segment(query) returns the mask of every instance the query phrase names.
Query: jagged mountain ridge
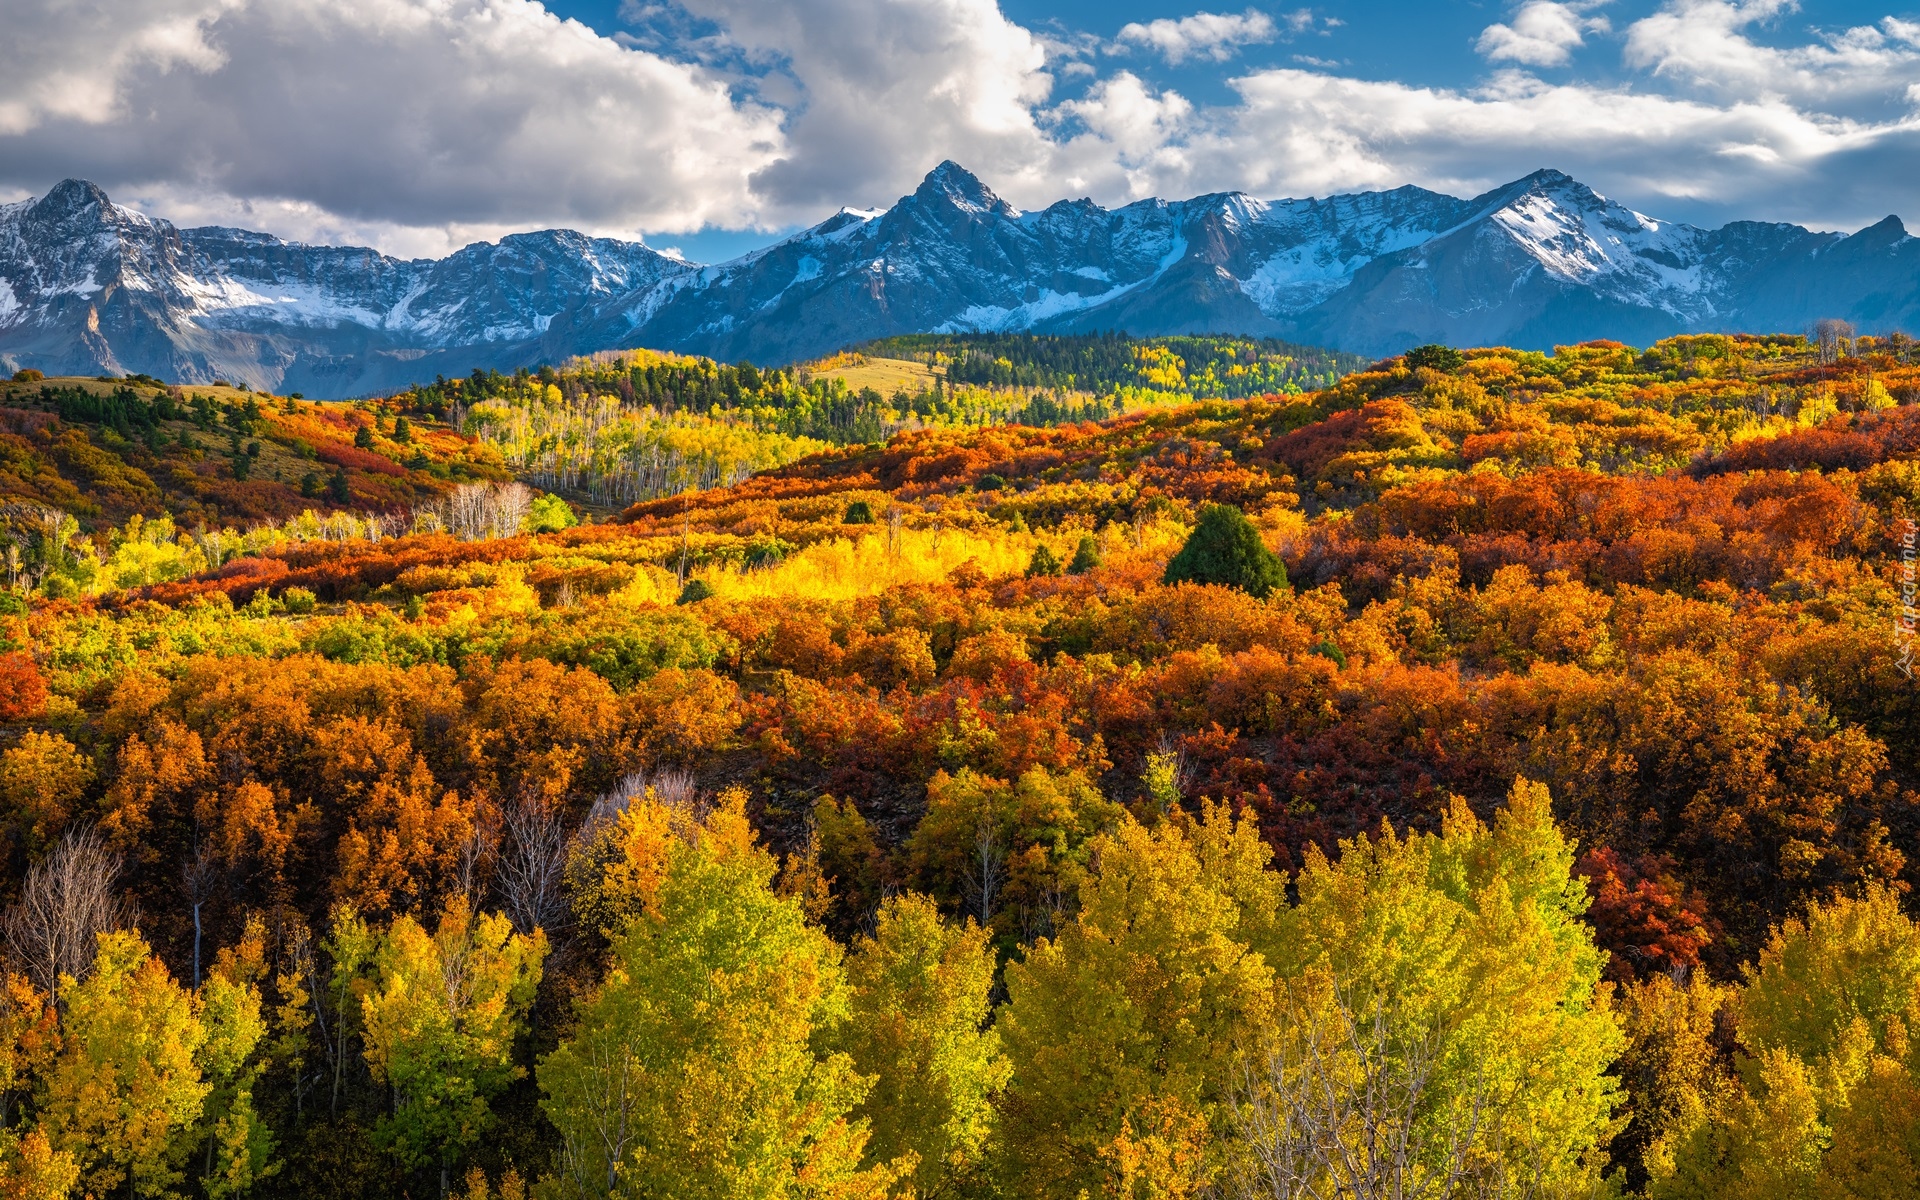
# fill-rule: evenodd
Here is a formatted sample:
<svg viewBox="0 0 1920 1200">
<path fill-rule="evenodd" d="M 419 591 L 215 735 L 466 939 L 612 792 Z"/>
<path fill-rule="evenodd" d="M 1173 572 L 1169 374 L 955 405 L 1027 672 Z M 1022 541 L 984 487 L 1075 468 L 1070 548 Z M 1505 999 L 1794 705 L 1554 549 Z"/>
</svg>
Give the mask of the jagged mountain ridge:
<svg viewBox="0 0 1920 1200">
<path fill-rule="evenodd" d="M 978 330 L 1204 332 L 1276 335 L 1377 355 L 1429 341 L 1538 347 L 1605 336 L 1641 343 L 1682 331 L 1797 328 L 1820 316 L 1843 316 L 1872 331 L 1912 325 L 1920 314 L 1920 244 L 1895 217 L 1851 236 L 1750 221 L 1711 230 L 1644 217 L 1557 171 L 1540 171 L 1468 201 L 1414 187 L 1317 199 L 1263 201 L 1235 192 L 1106 208 L 1081 199 L 1020 213 L 957 164 L 941 163 L 914 192 L 886 210 L 844 209 L 819 225 L 735 260 L 705 267 L 662 255 L 641 244 L 552 229 L 469 246 L 441 260 L 400 260 L 367 248 L 312 246 L 222 226 L 184 229 L 116 205 L 94 184 L 68 179 L 37 200 L 0 207 L 0 365 L 67 373 L 136 371 L 201 383 L 217 377 L 316 396 L 353 396 L 480 366 L 507 369 L 604 349 L 646 346 L 769 363 L 792 361 L 889 334 Z"/>
<path fill-rule="evenodd" d="M 367 248 L 312 246 L 224 226 L 182 229 L 114 204 L 93 184 L 69 179 L 37 201 L 0 207 L 0 358 L 59 374 L 122 370 L 202 382 L 221 377 L 260 386 L 312 384 L 315 394 L 352 394 L 362 380 L 434 374 L 432 367 L 464 371 L 490 348 L 517 357 L 544 334 L 557 312 L 625 294 L 686 266 L 637 243 L 552 230 L 506 237 L 496 244 L 477 243 L 441 260 L 400 260 Z"/>
</svg>

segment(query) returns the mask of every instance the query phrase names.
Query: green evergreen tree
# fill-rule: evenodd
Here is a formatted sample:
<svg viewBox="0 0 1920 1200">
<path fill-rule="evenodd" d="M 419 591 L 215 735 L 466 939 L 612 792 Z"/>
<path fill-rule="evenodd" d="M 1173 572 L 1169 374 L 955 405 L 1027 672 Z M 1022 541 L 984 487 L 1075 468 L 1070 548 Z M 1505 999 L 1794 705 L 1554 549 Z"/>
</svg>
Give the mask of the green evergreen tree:
<svg viewBox="0 0 1920 1200">
<path fill-rule="evenodd" d="M 1215 584 L 1238 588 L 1262 599 L 1276 589 L 1289 586 L 1284 565 L 1264 544 L 1257 529 L 1239 508 L 1229 505 L 1210 505 L 1201 511 L 1199 522 L 1183 547 L 1168 564 L 1163 581 L 1169 585 L 1184 582 Z"/>
<path fill-rule="evenodd" d="M 1068 573 L 1074 575 L 1083 574 L 1100 566 L 1102 561 L 1098 540 L 1091 534 L 1081 536 L 1072 559 L 1067 568 Z"/>
<path fill-rule="evenodd" d="M 1058 557 L 1045 543 L 1035 548 L 1025 574 L 1029 578 L 1041 576 L 1054 576 L 1060 574 L 1062 566 Z"/>
<path fill-rule="evenodd" d="M 1460 351 L 1441 344 L 1426 344 L 1406 351 L 1405 362 L 1410 369 L 1424 367 L 1443 372 L 1455 370 L 1466 361 Z"/>
</svg>

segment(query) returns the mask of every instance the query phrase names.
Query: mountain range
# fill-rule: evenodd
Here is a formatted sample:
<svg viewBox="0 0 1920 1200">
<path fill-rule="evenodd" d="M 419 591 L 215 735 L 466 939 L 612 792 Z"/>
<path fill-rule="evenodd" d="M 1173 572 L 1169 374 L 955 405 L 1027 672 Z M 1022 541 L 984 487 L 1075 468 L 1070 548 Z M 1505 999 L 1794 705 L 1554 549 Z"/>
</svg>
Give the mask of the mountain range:
<svg viewBox="0 0 1920 1200">
<path fill-rule="evenodd" d="M 316 246 L 226 227 L 182 228 L 115 204 L 93 183 L 67 179 L 42 197 L 0 207 L 0 368 L 36 367 L 50 374 L 145 373 L 186 383 L 221 380 L 327 398 L 366 394 L 479 367 L 507 370 L 596 351 L 642 346 L 773 365 L 900 333 L 974 331 L 1220 333 L 1277 336 L 1377 356 L 1427 342 L 1543 348 L 1605 336 L 1640 345 L 1679 332 L 1800 330 L 1819 317 L 1843 317 L 1868 332 L 1920 326 L 1920 244 L 1895 216 L 1848 236 L 1777 223 L 1737 222 L 1712 230 L 1644 217 L 1558 171 L 1543 170 L 1469 200 L 1415 188 L 1270 202 L 1234 192 L 1105 208 L 1083 198 L 1021 213 L 966 170 L 947 161 L 887 210 L 848 209 L 778 243 L 718 265 L 692 264 L 637 243 L 554 229 L 473 244 L 443 259 L 397 259 L 367 248 Z"/>
</svg>

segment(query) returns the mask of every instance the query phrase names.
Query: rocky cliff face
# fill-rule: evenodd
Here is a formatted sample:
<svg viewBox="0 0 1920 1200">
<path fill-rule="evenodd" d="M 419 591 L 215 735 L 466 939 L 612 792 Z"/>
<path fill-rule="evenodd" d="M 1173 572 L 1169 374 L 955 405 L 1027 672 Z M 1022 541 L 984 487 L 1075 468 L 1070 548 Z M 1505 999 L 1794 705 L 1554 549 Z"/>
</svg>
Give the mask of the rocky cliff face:
<svg viewBox="0 0 1920 1200">
<path fill-rule="evenodd" d="M 1745 221 L 1711 231 L 1639 215 L 1558 172 L 1542 171 L 1468 201 L 1411 187 L 1321 199 L 1264 201 L 1234 192 L 1106 209 L 1084 199 L 1019 213 L 958 165 L 945 162 L 889 210 L 842 212 L 773 246 L 712 267 L 683 263 L 633 243 L 549 230 L 472 245 L 442 260 L 398 260 L 364 248 L 309 246 L 229 228 L 182 229 L 115 205 L 94 185 L 69 179 L 40 199 L 0 208 L 0 366 L 85 374 L 139 371 L 190 382 L 221 378 L 316 396 L 351 396 L 484 366 L 509 369 L 603 349 L 646 346 L 775 364 L 873 338 L 906 332 L 988 330 L 1268 333 L 1378 355 L 1427 341 L 1540 347 L 1606 336 L 1639 344 L 1682 331 L 1797 329 L 1822 316 L 1844 316 L 1869 331 L 1913 325 L 1920 316 L 1920 245 L 1894 217 L 1851 236 Z"/>
</svg>

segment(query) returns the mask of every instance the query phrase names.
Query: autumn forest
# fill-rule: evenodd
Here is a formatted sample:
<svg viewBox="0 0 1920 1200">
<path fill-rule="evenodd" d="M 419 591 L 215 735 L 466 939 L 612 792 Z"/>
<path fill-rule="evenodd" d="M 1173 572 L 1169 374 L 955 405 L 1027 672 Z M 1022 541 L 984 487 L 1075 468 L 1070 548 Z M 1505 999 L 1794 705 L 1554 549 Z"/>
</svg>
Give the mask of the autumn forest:
<svg viewBox="0 0 1920 1200">
<path fill-rule="evenodd" d="M 1913 678 L 1920 376 L 1913 343 L 1827 326 L 1812 335 L 1704 336 L 1526 351 L 1425 346 L 1377 363 L 1251 338 L 906 337 L 779 370 L 632 350 L 511 375 L 483 372 L 348 404 L 135 377 L 0 382 L 0 1197 L 457 1197 L 463 1200 L 1334 1200 L 1911 1197 L 1920 1174 L 1920 715 Z"/>
</svg>

